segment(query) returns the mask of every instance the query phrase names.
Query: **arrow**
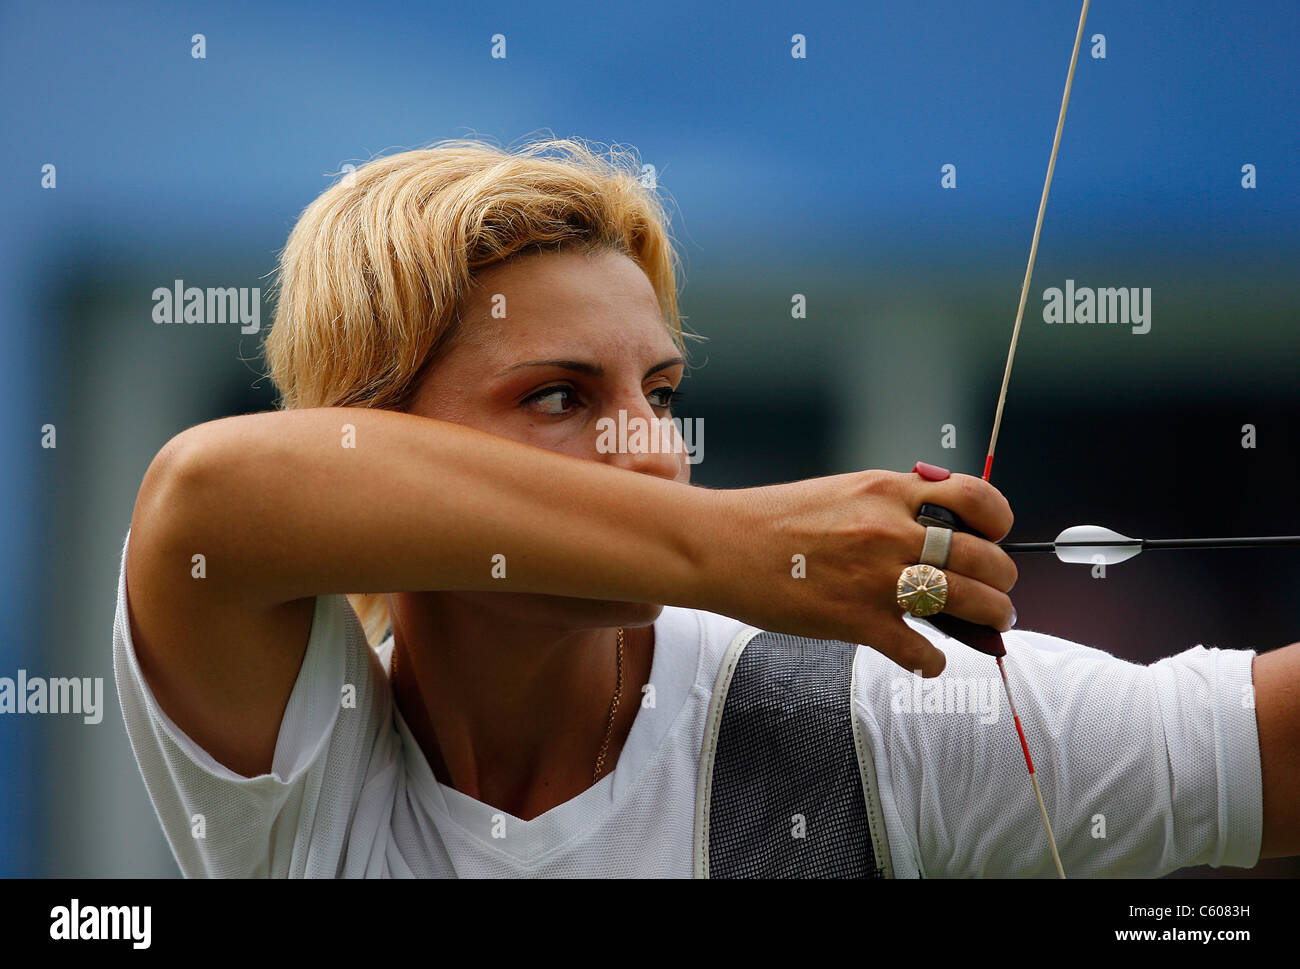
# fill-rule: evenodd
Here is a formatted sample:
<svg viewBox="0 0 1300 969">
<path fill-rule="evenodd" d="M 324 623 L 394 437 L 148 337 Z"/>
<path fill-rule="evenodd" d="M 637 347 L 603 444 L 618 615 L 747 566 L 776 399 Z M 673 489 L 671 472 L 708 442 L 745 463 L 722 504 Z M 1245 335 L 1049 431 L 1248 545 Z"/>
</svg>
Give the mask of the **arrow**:
<svg viewBox="0 0 1300 969">
<path fill-rule="evenodd" d="M 1000 547 L 1009 554 L 1043 553 L 1054 552 L 1060 561 L 1070 564 L 1097 564 L 1114 565 L 1128 560 L 1147 550 L 1166 549 L 1208 549 L 1289 546 L 1300 546 L 1300 535 L 1167 539 L 1130 538 L 1103 526 L 1091 525 L 1077 525 L 1063 530 L 1053 542 L 1003 543 Z"/>
</svg>

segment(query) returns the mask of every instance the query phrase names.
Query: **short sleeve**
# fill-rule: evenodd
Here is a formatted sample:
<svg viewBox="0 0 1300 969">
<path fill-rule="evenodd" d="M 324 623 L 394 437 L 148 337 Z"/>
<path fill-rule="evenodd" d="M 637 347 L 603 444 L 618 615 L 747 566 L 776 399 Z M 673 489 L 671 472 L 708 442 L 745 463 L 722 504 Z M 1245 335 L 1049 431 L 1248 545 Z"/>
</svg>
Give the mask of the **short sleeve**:
<svg viewBox="0 0 1300 969">
<path fill-rule="evenodd" d="M 1072 877 L 1151 877 L 1198 864 L 1250 867 L 1258 862 L 1262 833 L 1262 786 L 1252 684 L 1253 652 L 1196 647 L 1146 667 L 1127 662 L 1102 651 L 1037 633 L 1015 631 L 1005 635 L 1008 674 L 1066 874 Z M 916 623 L 947 655 L 948 665 L 939 677 L 923 681 L 869 648 L 860 650 L 855 710 L 872 741 L 892 852 L 923 877 L 1055 876 L 1055 868 L 995 661 Z"/>
<path fill-rule="evenodd" d="M 368 775 L 399 754 L 391 736 L 391 694 L 384 674 L 345 596 L 317 596 L 308 645 L 282 719 L 270 773 L 248 779 L 222 765 L 181 730 L 162 710 L 141 672 L 131 638 L 125 576 L 128 536 L 123 550 L 113 640 L 115 678 L 128 737 L 154 808 L 182 873 L 188 877 L 317 877 L 344 874 L 350 820 Z"/>
</svg>

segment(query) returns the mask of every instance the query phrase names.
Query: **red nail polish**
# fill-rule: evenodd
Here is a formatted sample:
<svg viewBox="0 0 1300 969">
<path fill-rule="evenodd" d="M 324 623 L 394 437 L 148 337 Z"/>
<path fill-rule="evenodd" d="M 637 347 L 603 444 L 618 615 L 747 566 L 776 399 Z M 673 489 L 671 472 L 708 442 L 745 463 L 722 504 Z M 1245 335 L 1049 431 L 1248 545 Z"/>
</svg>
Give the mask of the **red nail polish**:
<svg viewBox="0 0 1300 969">
<path fill-rule="evenodd" d="M 948 479 L 951 476 L 949 470 L 923 462 L 918 461 L 912 470 L 926 480 L 931 481 L 940 481 Z"/>
</svg>

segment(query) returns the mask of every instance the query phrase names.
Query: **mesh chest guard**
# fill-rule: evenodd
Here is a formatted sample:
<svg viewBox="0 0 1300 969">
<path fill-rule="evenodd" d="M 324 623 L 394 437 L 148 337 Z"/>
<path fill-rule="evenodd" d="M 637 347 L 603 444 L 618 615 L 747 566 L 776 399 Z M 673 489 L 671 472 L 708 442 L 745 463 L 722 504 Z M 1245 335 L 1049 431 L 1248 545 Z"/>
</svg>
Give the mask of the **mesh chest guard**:
<svg viewBox="0 0 1300 969">
<path fill-rule="evenodd" d="M 889 878 L 892 870 L 870 749 L 852 714 L 854 644 L 802 638 L 748 629 L 735 638 L 724 658 L 711 699 L 697 784 L 695 835 L 695 876 L 705 878 Z"/>
</svg>

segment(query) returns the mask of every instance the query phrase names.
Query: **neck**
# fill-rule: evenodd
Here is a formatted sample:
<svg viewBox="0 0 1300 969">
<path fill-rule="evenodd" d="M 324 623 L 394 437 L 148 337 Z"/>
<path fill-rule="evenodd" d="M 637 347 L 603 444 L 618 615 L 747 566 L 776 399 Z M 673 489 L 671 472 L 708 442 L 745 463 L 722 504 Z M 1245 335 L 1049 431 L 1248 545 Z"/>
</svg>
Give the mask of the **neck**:
<svg viewBox="0 0 1300 969">
<path fill-rule="evenodd" d="M 592 784 L 596 756 L 606 735 L 617 678 L 617 627 L 561 628 L 510 617 L 488 599 L 434 593 L 391 595 L 396 673 L 393 685 L 396 703 L 439 782 L 526 821 L 575 796 Z M 653 627 L 625 628 L 623 689 L 601 774 L 611 773 L 638 711 L 642 685 L 648 681 L 653 647 Z"/>
</svg>

